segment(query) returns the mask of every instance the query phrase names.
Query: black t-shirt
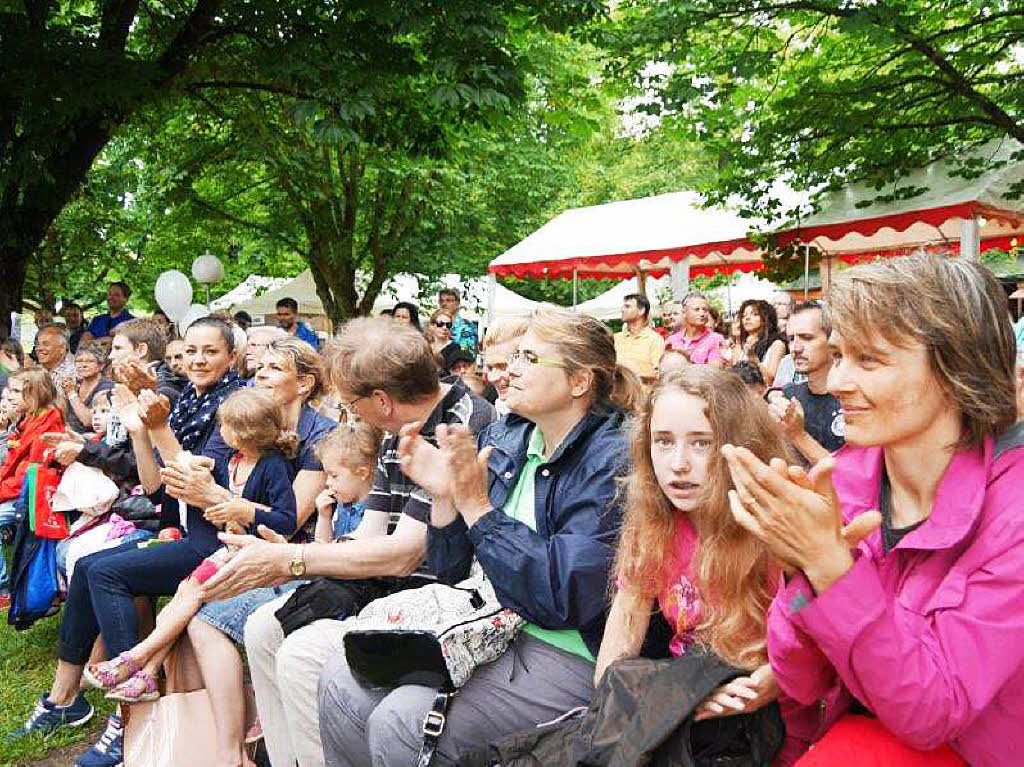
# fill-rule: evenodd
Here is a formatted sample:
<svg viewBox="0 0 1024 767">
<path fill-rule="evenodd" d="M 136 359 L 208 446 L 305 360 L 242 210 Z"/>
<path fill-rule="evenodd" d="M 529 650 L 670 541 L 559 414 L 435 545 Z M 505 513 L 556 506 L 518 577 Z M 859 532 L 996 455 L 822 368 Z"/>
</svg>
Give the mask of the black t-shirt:
<svg viewBox="0 0 1024 767">
<path fill-rule="evenodd" d="M 804 430 L 827 450 L 833 452 L 845 445 L 845 421 L 838 400 L 830 394 L 815 394 L 810 391 L 808 384 L 804 383 L 785 385 L 783 392 L 787 398 L 795 398 L 801 403 L 804 413 Z"/>
</svg>

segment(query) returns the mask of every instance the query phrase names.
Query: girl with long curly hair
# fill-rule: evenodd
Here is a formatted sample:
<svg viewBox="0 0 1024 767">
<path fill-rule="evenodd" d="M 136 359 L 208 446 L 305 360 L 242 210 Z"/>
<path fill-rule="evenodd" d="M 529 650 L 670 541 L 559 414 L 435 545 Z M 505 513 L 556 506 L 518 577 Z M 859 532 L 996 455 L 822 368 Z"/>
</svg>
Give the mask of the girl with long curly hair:
<svg viewBox="0 0 1024 767">
<path fill-rule="evenodd" d="M 730 511 L 728 493 L 732 486 L 729 470 L 719 450 L 723 444 L 743 444 L 764 460 L 788 457 L 787 449 L 763 402 L 750 393 L 737 375 L 705 366 L 691 366 L 667 375 L 652 391 L 634 421 L 631 443 L 632 470 L 625 482 L 625 516 L 616 559 L 617 586 L 596 665 L 595 683 L 613 661 L 639 655 L 656 602 L 673 632 L 668 651 L 677 658 L 692 648 L 709 650 L 728 663 L 751 673 L 720 687 L 699 706 L 697 719 L 753 712 L 780 696 L 767 659 L 766 620 L 780 572 L 764 544 L 737 524 Z"/>
</svg>

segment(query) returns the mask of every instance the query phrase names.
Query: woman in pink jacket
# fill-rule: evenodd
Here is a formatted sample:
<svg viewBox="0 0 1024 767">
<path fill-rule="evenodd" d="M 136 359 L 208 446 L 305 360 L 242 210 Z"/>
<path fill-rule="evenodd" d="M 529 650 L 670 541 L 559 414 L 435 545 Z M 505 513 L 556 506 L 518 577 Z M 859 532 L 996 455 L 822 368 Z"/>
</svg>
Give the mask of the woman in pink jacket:
<svg viewBox="0 0 1024 767">
<path fill-rule="evenodd" d="M 1019 764 L 1024 754 L 1024 534 L 1024 454 L 1021 424 L 1014 427 L 1014 340 L 1002 288 L 981 265 L 961 260 L 909 257 L 852 268 L 832 283 L 828 309 L 834 358 L 828 388 L 841 402 L 846 422 L 846 447 L 814 468 L 809 476 L 776 460 L 766 466 L 744 448 L 723 446 L 736 487 L 730 498 L 735 518 L 792 568 L 773 603 L 768 622 L 769 661 L 782 691 L 802 703 L 820 702 L 820 715 L 802 723 L 800 737 L 815 743 L 841 716 L 844 720 L 801 762 L 840 765 L 852 753 L 860 767 L 876 764 Z M 839 533 L 844 521 L 872 531 L 851 551 Z"/>
</svg>

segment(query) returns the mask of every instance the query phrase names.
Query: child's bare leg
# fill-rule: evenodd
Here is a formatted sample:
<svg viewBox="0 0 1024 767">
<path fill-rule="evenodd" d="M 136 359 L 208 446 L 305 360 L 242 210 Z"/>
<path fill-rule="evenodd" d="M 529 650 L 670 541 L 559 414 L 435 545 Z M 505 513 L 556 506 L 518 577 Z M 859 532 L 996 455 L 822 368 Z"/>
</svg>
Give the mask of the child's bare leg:
<svg viewBox="0 0 1024 767">
<path fill-rule="evenodd" d="M 217 739 L 215 763 L 220 767 L 238 767 L 247 763 L 243 742 L 245 726 L 245 696 L 242 659 L 232 640 L 219 630 L 197 618 L 192 620 L 188 628 L 188 634 L 195 651 L 195 658 L 202 671 L 204 685 L 207 691 L 216 724 Z"/>
</svg>

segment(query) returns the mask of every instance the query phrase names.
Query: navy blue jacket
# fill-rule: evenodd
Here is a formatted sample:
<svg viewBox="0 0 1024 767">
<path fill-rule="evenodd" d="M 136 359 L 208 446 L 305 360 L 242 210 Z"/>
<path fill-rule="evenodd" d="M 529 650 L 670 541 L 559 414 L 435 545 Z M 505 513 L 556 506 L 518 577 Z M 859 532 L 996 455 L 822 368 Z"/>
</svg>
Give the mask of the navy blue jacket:
<svg viewBox="0 0 1024 767">
<path fill-rule="evenodd" d="M 444 582 L 455 583 L 467 576 L 474 554 L 491 580 L 501 604 L 544 629 L 578 629 L 590 650 L 597 655 L 608 607 L 608 584 L 621 517 L 616 480 L 625 473 L 628 454 L 626 416 L 620 411 L 590 412 L 577 424 L 550 459 L 537 468 L 535 479 L 536 532 L 502 512 L 527 459 L 527 447 L 534 424 L 512 413 L 483 429 L 478 438 L 478 445 L 494 447 L 488 461 L 490 510 L 468 530 L 461 516 L 445 528 L 429 527 L 427 554 L 430 569 Z"/>
<path fill-rule="evenodd" d="M 297 506 L 293 488 L 294 471 L 291 464 L 279 450 L 272 450 L 262 457 L 249 474 L 242 492 L 243 499 L 269 507 L 269 511 L 256 510 L 254 522 L 247 531 L 255 535 L 258 525 L 264 525 L 288 538 L 295 532 L 297 522 Z M 217 484 L 225 488 L 229 487 L 229 463 L 234 450 L 216 460 L 212 474 Z"/>
</svg>

